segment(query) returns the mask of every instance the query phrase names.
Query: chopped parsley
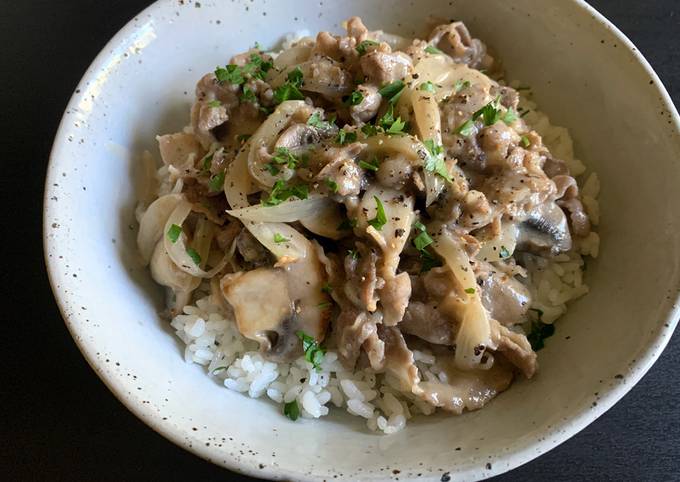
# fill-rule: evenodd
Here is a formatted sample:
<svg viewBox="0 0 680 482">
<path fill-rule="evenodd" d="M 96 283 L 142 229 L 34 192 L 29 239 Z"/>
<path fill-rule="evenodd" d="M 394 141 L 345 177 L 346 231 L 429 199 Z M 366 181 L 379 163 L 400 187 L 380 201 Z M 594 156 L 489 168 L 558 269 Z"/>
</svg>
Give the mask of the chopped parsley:
<svg viewBox="0 0 680 482">
<path fill-rule="evenodd" d="M 174 224 L 172 224 L 168 230 L 167 235 L 169 240 L 174 244 L 179 238 L 182 232 L 182 230 L 181 226 Z"/>
<path fill-rule="evenodd" d="M 291 153 L 288 148 L 284 147 L 278 147 L 275 149 L 275 153 L 272 158 L 272 162 L 281 165 L 287 165 L 287 167 L 294 170 L 299 162 L 298 158 Z"/>
<path fill-rule="evenodd" d="M 454 93 L 458 93 L 465 88 L 469 88 L 471 84 L 470 81 L 466 80 L 458 79 L 454 85 Z"/>
<path fill-rule="evenodd" d="M 317 305 L 317 306 L 322 309 L 326 309 L 331 307 L 332 305 L 332 303 L 330 302 L 323 302 Z"/>
<path fill-rule="evenodd" d="M 215 99 L 208 102 L 207 105 L 212 108 L 216 108 L 221 106 L 222 104 L 220 100 Z"/>
<path fill-rule="evenodd" d="M 436 55 L 437 54 L 445 54 L 441 50 L 437 48 L 432 45 L 428 45 L 424 50 L 426 52 L 430 54 Z"/>
<path fill-rule="evenodd" d="M 257 102 L 257 98 L 254 92 L 254 91 L 247 87 L 243 87 L 243 93 L 240 98 L 241 103 L 242 102 L 248 102 L 253 103 Z"/>
<path fill-rule="evenodd" d="M 273 206 L 277 205 L 291 197 L 296 197 L 300 199 L 307 199 L 308 195 L 308 185 L 302 184 L 288 186 L 284 180 L 277 180 L 270 193 L 268 198 L 264 201 L 264 205 L 269 206 Z"/>
<path fill-rule="evenodd" d="M 504 116 L 503 115 L 503 120 L 506 124 L 510 125 L 518 119 L 518 115 L 517 114 L 511 106 L 510 108 L 508 108 Z"/>
<path fill-rule="evenodd" d="M 275 89 L 274 94 L 274 100 L 276 104 L 289 100 L 304 100 L 304 96 L 299 89 L 303 81 L 303 71 L 298 67 L 295 68 L 287 74 L 287 82 Z"/>
<path fill-rule="evenodd" d="M 523 147 L 529 147 L 531 144 L 530 139 L 529 141 L 528 137 L 523 135 L 524 136 L 521 136 L 520 142 Z"/>
<path fill-rule="evenodd" d="M 463 291 L 465 291 L 465 293 L 470 294 L 474 294 L 476 292 L 475 288 L 474 288 L 470 287 L 472 288 L 467 288 Z"/>
<path fill-rule="evenodd" d="M 344 129 L 340 129 L 336 137 L 335 141 L 342 145 L 351 143 L 357 141 L 357 136 L 356 132 L 352 131 L 345 131 Z"/>
<path fill-rule="evenodd" d="M 500 102 L 500 95 L 498 97 L 484 106 L 473 114 L 472 119 L 473 121 L 479 119 L 477 118 L 482 117 L 485 125 L 489 126 L 493 125 L 501 119 Z"/>
<path fill-rule="evenodd" d="M 467 120 L 457 128 L 455 132 L 457 134 L 459 134 L 465 137 L 468 137 L 474 133 L 474 122 L 470 120 Z"/>
<path fill-rule="evenodd" d="M 341 231 L 344 230 L 349 230 L 354 228 L 357 224 L 357 220 L 355 219 L 345 219 L 338 225 L 337 229 Z"/>
<path fill-rule="evenodd" d="M 403 91 L 405 86 L 404 82 L 400 80 L 395 81 L 385 85 L 378 91 L 381 96 L 387 100 L 390 104 L 394 104 L 397 102 Z"/>
<path fill-rule="evenodd" d="M 361 160 L 358 163 L 360 167 L 366 170 L 375 171 L 373 172 L 378 171 L 379 167 L 377 158 L 374 158 L 372 161 L 368 162 Z"/>
<path fill-rule="evenodd" d="M 447 169 L 443 156 L 443 147 L 440 145 L 435 145 L 434 140 L 428 139 L 423 142 L 429 154 L 424 164 L 424 169 L 440 176 L 451 183 L 452 181 L 451 177 Z"/>
<path fill-rule="evenodd" d="M 214 72 L 217 79 L 220 83 L 226 83 L 239 85 L 243 83 L 245 80 L 242 69 L 236 65 L 230 64 L 223 68 L 221 67 L 217 67 Z"/>
<path fill-rule="evenodd" d="M 190 247 L 186 249 L 186 253 L 190 256 L 193 261 L 197 266 L 200 265 L 201 261 L 201 257 L 199 253 L 193 248 Z"/>
<path fill-rule="evenodd" d="M 383 116 L 379 119 L 377 123 L 386 133 L 393 134 L 403 134 L 406 127 L 406 123 L 402 121 L 400 117 L 394 118 L 393 106 L 391 103 Z"/>
<path fill-rule="evenodd" d="M 419 233 L 413 240 L 413 244 L 415 248 L 419 251 L 424 251 L 426 247 L 433 243 L 433 239 L 428 235 L 426 228 L 420 221 L 416 221 L 413 226 L 415 230 L 419 231 Z"/>
<path fill-rule="evenodd" d="M 331 120 L 327 121 L 322 120 L 319 112 L 314 112 L 307 121 L 307 125 L 321 129 L 329 129 L 332 124 Z"/>
<path fill-rule="evenodd" d="M 421 250 L 421 273 L 428 272 L 433 268 L 442 266 L 442 262 L 437 258 L 435 258 L 427 249 Z"/>
<path fill-rule="evenodd" d="M 321 291 L 328 294 L 332 292 L 333 290 L 332 286 L 328 283 L 325 283 L 322 288 Z"/>
<path fill-rule="evenodd" d="M 280 173 L 280 169 L 273 163 L 271 162 L 265 164 L 264 167 L 272 176 L 276 176 Z"/>
<path fill-rule="evenodd" d="M 531 322 L 531 330 L 527 337 L 527 338 L 530 343 L 533 350 L 538 351 L 544 347 L 544 340 L 554 334 L 555 330 L 555 325 L 543 323 L 542 320 L 543 310 L 533 308 L 529 310 L 536 312 L 538 320 Z"/>
<path fill-rule="evenodd" d="M 419 85 L 419 90 L 427 92 L 433 93 L 437 90 L 435 86 L 431 81 L 427 81 Z"/>
<path fill-rule="evenodd" d="M 275 233 L 274 236 L 274 242 L 278 244 L 278 243 L 282 243 L 290 241 L 279 233 Z"/>
<path fill-rule="evenodd" d="M 266 61 L 260 56 L 256 54 L 252 54 L 248 63 L 241 67 L 234 64 L 230 64 L 224 67 L 217 67 L 214 73 L 217 79 L 221 83 L 228 83 L 237 85 L 241 85 L 246 81 L 246 77 L 264 79 L 266 74 L 273 66 L 272 61 Z"/>
<path fill-rule="evenodd" d="M 353 250 L 351 249 L 347 251 L 348 256 L 350 256 L 353 260 L 357 260 L 360 259 L 361 255 L 360 254 L 357 250 Z"/>
<path fill-rule="evenodd" d="M 362 133 L 363 133 L 368 137 L 370 137 L 378 134 L 380 130 L 383 130 L 379 127 L 371 124 L 364 124 L 361 128 Z"/>
<path fill-rule="evenodd" d="M 345 97 L 343 103 L 344 101 L 345 105 L 351 106 L 355 106 L 361 104 L 364 99 L 363 93 L 358 90 L 354 90 L 350 95 Z"/>
<path fill-rule="evenodd" d="M 223 171 L 211 177 L 209 181 L 209 190 L 212 192 L 217 192 L 222 190 L 223 188 L 225 176 L 225 172 Z"/>
<path fill-rule="evenodd" d="M 337 192 L 339 188 L 337 182 L 329 178 L 326 178 L 325 181 L 326 184 L 329 189 L 333 192 Z"/>
<path fill-rule="evenodd" d="M 511 254 L 509 251 L 505 246 L 501 246 L 499 252 L 499 254 L 502 259 L 508 258 L 512 255 Z"/>
<path fill-rule="evenodd" d="M 300 413 L 300 409 L 296 400 L 292 401 L 284 404 L 284 408 L 283 412 L 285 416 L 289 418 L 290 420 L 295 421 L 299 418 Z"/>
<path fill-rule="evenodd" d="M 372 226 L 377 230 L 381 230 L 383 226 L 387 223 L 387 220 L 385 212 L 384 207 L 380 199 L 376 196 L 373 197 L 376 203 L 376 217 L 368 221 L 368 224 Z"/>
<path fill-rule="evenodd" d="M 206 171 L 210 170 L 214 154 L 214 152 L 204 157 L 202 164 L 202 168 L 205 172 Z"/>
<path fill-rule="evenodd" d="M 306 334 L 302 331 L 297 331 L 296 334 L 302 342 L 302 346 L 306 360 L 312 364 L 317 371 L 321 371 L 320 363 L 321 365 L 325 353 L 325 349 L 320 346 L 314 338 Z"/>
<path fill-rule="evenodd" d="M 359 54 L 361 56 L 367 53 L 367 49 L 370 47 L 375 47 L 379 45 L 379 43 L 375 41 L 371 40 L 365 40 L 361 42 L 356 46 L 356 50 Z"/>
</svg>

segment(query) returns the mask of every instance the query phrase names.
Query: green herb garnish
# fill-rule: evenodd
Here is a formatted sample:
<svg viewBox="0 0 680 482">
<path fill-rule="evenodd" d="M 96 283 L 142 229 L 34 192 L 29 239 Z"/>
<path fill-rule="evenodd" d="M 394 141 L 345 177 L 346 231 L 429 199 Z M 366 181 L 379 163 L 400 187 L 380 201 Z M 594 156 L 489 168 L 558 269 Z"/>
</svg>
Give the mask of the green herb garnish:
<svg viewBox="0 0 680 482">
<path fill-rule="evenodd" d="M 424 164 L 424 169 L 440 176 L 451 183 L 452 179 L 447 169 L 443 156 L 443 147 L 440 145 L 435 145 L 434 140 L 428 139 L 423 142 L 429 154 Z"/>
<path fill-rule="evenodd" d="M 174 224 L 172 224 L 168 230 L 167 235 L 169 240 L 174 244 L 179 238 L 182 232 L 182 230 L 181 226 Z"/>
<path fill-rule="evenodd" d="M 281 165 L 285 164 L 289 169 L 295 169 L 299 161 L 298 158 L 291 153 L 288 148 L 284 147 L 278 147 L 275 149 L 275 153 L 271 160 L 277 164 Z"/>
<path fill-rule="evenodd" d="M 209 181 L 209 190 L 212 192 L 217 192 L 222 190 L 223 188 L 225 176 L 225 172 L 223 171 L 211 177 Z"/>
<path fill-rule="evenodd" d="M 470 294 L 474 294 L 476 292 L 475 288 L 467 288 L 463 291 L 465 291 L 465 293 Z"/>
<path fill-rule="evenodd" d="M 377 230 L 381 230 L 383 226 L 387 223 L 387 220 L 383 204 L 377 196 L 373 196 L 376 203 L 376 217 L 368 221 L 368 224 L 372 226 Z"/>
<path fill-rule="evenodd" d="M 498 97 L 484 106 L 473 114 L 472 120 L 476 120 L 480 117 L 482 117 L 485 125 L 489 126 L 493 125 L 501 119 L 500 102 L 500 95 Z"/>
<path fill-rule="evenodd" d="M 368 137 L 370 137 L 378 134 L 378 133 L 383 129 L 379 127 L 371 124 L 364 124 L 361 128 L 362 133 L 363 133 Z"/>
<path fill-rule="evenodd" d="M 212 108 L 216 108 L 221 106 L 222 104 L 220 100 L 215 99 L 208 102 L 207 105 Z"/>
<path fill-rule="evenodd" d="M 358 90 L 355 90 L 348 96 L 344 99 L 344 104 L 350 106 L 355 106 L 361 104 L 361 103 L 364 99 L 363 93 Z"/>
<path fill-rule="evenodd" d="M 512 124 L 514 122 L 518 119 L 518 115 L 517 114 L 511 106 L 510 108 L 508 108 L 504 116 L 503 117 L 503 121 L 508 125 Z"/>
<path fill-rule="evenodd" d="M 298 67 L 295 68 L 287 74 L 287 82 L 275 89 L 274 94 L 274 100 L 276 104 L 289 100 L 303 100 L 304 96 L 299 89 L 303 81 L 303 71 Z"/>
<path fill-rule="evenodd" d="M 351 143 L 357 141 L 357 136 L 356 132 L 352 131 L 345 131 L 344 129 L 340 129 L 336 137 L 336 142 L 342 145 Z"/>
<path fill-rule="evenodd" d="M 437 258 L 435 258 L 427 249 L 421 250 L 421 273 L 428 272 L 433 268 L 442 266 L 442 262 Z"/>
<path fill-rule="evenodd" d="M 375 158 L 370 162 L 368 162 L 361 160 L 358 163 L 360 167 L 366 170 L 375 171 L 373 172 L 378 171 L 379 167 L 377 158 Z"/>
<path fill-rule="evenodd" d="M 361 42 L 356 46 L 356 49 L 360 56 L 361 56 L 367 53 L 367 49 L 370 47 L 374 47 L 379 45 L 379 43 L 375 41 L 371 40 L 365 40 Z"/>
<path fill-rule="evenodd" d="M 414 229 L 420 232 L 413 240 L 413 244 L 416 249 L 422 252 L 428 246 L 433 243 L 433 239 L 428 235 L 426 228 L 419 220 L 414 223 Z"/>
<path fill-rule="evenodd" d="M 193 248 L 190 247 L 186 249 L 186 253 L 190 256 L 193 261 L 197 266 L 200 265 L 201 261 L 201 257 L 199 253 Z"/>
<path fill-rule="evenodd" d="M 457 128 L 455 132 L 457 134 L 459 134 L 465 137 L 468 137 L 474 133 L 474 122 L 470 120 L 467 120 Z"/>
<path fill-rule="evenodd" d="M 426 52 L 430 54 L 445 54 L 441 50 L 431 45 L 429 45 L 423 50 Z"/>
<path fill-rule="evenodd" d="M 300 199 L 306 199 L 308 196 L 308 185 L 302 184 L 288 186 L 284 180 L 278 180 L 274 185 L 267 200 L 265 200 L 263 204 L 267 206 L 273 206 L 277 205 L 291 197 L 296 197 Z"/>
<path fill-rule="evenodd" d="M 319 345 L 315 339 L 301 331 L 297 331 L 296 334 L 301 340 L 304 353 L 306 360 L 311 363 L 317 371 L 321 371 L 320 365 L 323 360 L 323 357 L 325 353 L 325 349 Z"/>
<path fill-rule="evenodd" d="M 337 229 L 342 231 L 343 230 L 349 230 L 354 228 L 357 224 L 357 220 L 355 219 L 345 219 L 338 225 Z"/>
<path fill-rule="evenodd" d="M 284 404 L 284 412 L 283 410 L 284 415 L 293 421 L 295 421 L 299 418 L 300 410 L 297 402 L 298 401 L 294 400 Z"/>
<path fill-rule="evenodd" d="M 458 79 L 454 85 L 454 93 L 458 93 L 465 88 L 469 88 L 471 84 L 470 81 L 466 80 Z"/>
<path fill-rule="evenodd" d="M 214 72 L 217 79 L 220 83 L 226 83 L 239 85 L 243 83 L 245 80 L 242 69 L 236 65 L 230 64 L 223 68 L 221 67 L 217 67 Z"/>
<path fill-rule="evenodd" d="M 332 303 L 330 302 L 323 302 L 317 305 L 317 306 L 322 309 L 326 309 L 332 306 Z"/>
<path fill-rule="evenodd" d="M 436 89 L 435 85 L 430 81 L 427 81 L 419 85 L 419 90 L 432 93 L 435 93 Z"/>
<path fill-rule="evenodd" d="M 538 351 L 544 347 L 544 340 L 554 334 L 555 328 L 553 324 L 547 324 L 542 322 L 543 311 L 541 310 L 533 308 L 529 310 L 536 312 L 539 320 L 531 322 L 531 330 L 527 337 L 527 338 L 530 343 L 533 350 Z"/>
<path fill-rule="evenodd" d="M 274 236 L 274 242 L 278 244 L 278 243 L 282 243 L 290 241 L 279 233 L 275 233 Z"/>
<path fill-rule="evenodd" d="M 307 121 L 307 125 L 321 129 L 328 129 L 331 127 L 332 123 L 329 118 L 329 121 L 325 121 L 321 119 L 321 116 L 319 112 L 314 112 Z"/>
<path fill-rule="evenodd" d="M 353 250 L 351 249 L 347 251 L 348 256 L 350 256 L 353 260 L 357 260 L 360 259 L 361 255 L 360 254 L 357 250 Z"/>
<path fill-rule="evenodd" d="M 523 147 L 529 147 L 531 144 L 530 139 L 529 141 L 528 137 L 523 135 L 524 136 L 521 136 L 520 142 Z"/>
<path fill-rule="evenodd" d="M 403 91 L 405 86 L 404 82 L 400 80 L 395 81 L 385 85 L 378 91 L 381 96 L 387 100 L 390 104 L 394 104 L 397 102 Z"/>
<path fill-rule="evenodd" d="M 228 367 L 224 366 L 219 366 L 221 367 L 217 367 L 211 371 L 213 375 L 225 370 L 227 370 Z"/>
<path fill-rule="evenodd" d="M 328 283 L 325 283 L 322 288 L 321 291 L 328 294 L 332 292 L 333 290 L 332 286 Z"/>
<path fill-rule="evenodd" d="M 247 87 L 243 87 L 243 93 L 240 98 L 241 103 L 242 102 L 248 102 L 253 103 L 257 102 L 257 98 L 254 92 L 254 91 Z"/>
<path fill-rule="evenodd" d="M 327 178 L 326 177 L 325 182 L 327 186 L 331 191 L 332 192 L 337 192 L 339 188 L 338 183 L 333 180 L 329 178 Z"/>
</svg>

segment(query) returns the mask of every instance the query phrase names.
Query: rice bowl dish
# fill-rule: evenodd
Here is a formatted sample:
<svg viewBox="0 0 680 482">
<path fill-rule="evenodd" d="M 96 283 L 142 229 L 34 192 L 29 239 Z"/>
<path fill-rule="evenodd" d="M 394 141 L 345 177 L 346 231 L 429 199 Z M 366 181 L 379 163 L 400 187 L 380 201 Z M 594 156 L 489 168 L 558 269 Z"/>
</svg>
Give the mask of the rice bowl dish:
<svg viewBox="0 0 680 482">
<path fill-rule="evenodd" d="M 389 434 L 402 430 L 413 415 L 429 415 L 440 409 L 456 414 L 479 409 L 508 387 L 516 376 L 531 378 L 538 368 L 537 355 L 570 301 L 589 292 L 583 281 L 585 258 L 598 256 L 599 180 L 575 156 L 567 129 L 553 126 L 532 100 L 530 87 L 505 78 L 500 65 L 460 21 L 436 26 L 427 40 L 410 39 L 367 29 L 357 16 L 346 21 L 346 36 L 290 37 L 279 52 L 265 51 L 259 44 L 199 80 L 189 125 L 181 132 L 158 136 L 162 167 L 149 151 L 143 155 L 148 187 L 137 208 L 140 250 L 155 280 L 168 289 L 168 315 L 178 338 L 185 344 L 184 360 L 205 366 L 208 374 L 231 390 L 277 402 L 288 419 L 323 417 L 333 406 L 365 419 L 368 430 Z"/>
</svg>

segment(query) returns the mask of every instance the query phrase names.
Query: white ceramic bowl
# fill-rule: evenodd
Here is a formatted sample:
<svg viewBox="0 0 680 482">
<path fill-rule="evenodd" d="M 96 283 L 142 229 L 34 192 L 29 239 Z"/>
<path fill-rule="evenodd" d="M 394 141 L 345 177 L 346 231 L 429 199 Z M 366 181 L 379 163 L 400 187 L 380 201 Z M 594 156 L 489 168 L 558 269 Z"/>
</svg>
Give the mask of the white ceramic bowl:
<svg viewBox="0 0 680 482">
<path fill-rule="evenodd" d="M 437 480 L 447 471 L 453 479 L 482 478 L 511 469 L 551 449 L 585 427 L 620 399 L 643 375 L 662 351 L 677 323 L 680 282 L 680 121 L 667 93 L 646 61 L 620 32 L 582 1 L 494 0 L 420 1 L 278 1 L 194 2 L 160 1 L 141 13 L 112 39 L 85 74 L 68 106 L 53 146 L 46 187 L 44 229 L 46 256 L 53 289 L 67 325 L 89 363 L 119 399 L 142 420 L 174 442 L 217 464 L 255 476 L 301 480 L 340 478 L 381 480 L 392 477 Z M 288 421 L 276 405 L 227 390 L 206 376 L 202 368 L 185 364 L 180 345 L 156 313 L 161 306 L 161 292 L 137 261 L 133 215 L 136 154 L 144 148 L 155 149 L 154 134 L 177 131 L 186 123 L 195 82 L 203 74 L 256 42 L 272 46 L 286 33 L 301 29 L 338 31 L 340 21 L 354 14 L 361 15 L 368 26 L 406 34 L 421 33 L 429 16 L 462 19 L 500 55 L 511 77 L 531 84 L 541 105 L 556 124 L 570 127 L 578 154 L 602 179 L 601 257 L 587 266 L 591 293 L 574 304 L 540 355 L 541 371 L 533 381 L 518 383 L 483 410 L 458 417 L 441 415 L 417 420 L 395 436 L 369 434 L 361 422 L 339 413 L 319 421 Z"/>
</svg>

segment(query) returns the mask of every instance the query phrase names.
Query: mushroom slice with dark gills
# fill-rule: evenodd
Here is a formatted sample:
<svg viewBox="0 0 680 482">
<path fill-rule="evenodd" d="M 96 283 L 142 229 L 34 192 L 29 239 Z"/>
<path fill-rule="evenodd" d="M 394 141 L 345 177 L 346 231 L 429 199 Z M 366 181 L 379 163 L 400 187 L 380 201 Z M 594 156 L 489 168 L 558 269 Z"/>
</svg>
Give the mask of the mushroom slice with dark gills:
<svg viewBox="0 0 680 482">
<path fill-rule="evenodd" d="M 543 254 L 556 255 L 570 250 L 572 246 L 572 240 L 566 216 L 561 208 L 554 202 L 546 202 L 529 212 L 525 220 L 520 223 L 516 249 L 520 251 L 528 251 L 537 254 Z"/>
<path fill-rule="evenodd" d="M 225 275 L 221 281 L 222 293 L 233 309 L 239 331 L 244 336 L 260 343 L 260 350 L 272 360 L 279 362 L 290 361 L 301 354 L 301 347 L 297 333 L 302 332 L 320 342 L 324 339 L 330 311 L 329 299 L 321 290 L 323 283 L 323 269 L 314 251 L 309 249 L 305 258 L 273 268 L 259 268 L 249 271 Z"/>
</svg>

